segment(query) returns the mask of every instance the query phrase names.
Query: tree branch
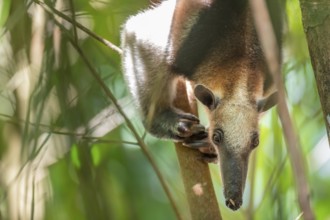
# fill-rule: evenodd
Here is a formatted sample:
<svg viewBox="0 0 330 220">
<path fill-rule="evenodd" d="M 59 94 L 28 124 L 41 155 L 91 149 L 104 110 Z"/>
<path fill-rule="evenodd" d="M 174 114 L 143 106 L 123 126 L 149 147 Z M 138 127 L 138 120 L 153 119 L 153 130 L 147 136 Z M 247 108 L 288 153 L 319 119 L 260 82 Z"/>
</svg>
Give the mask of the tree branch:
<svg viewBox="0 0 330 220">
<path fill-rule="evenodd" d="M 197 159 L 201 156 L 200 152 L 185 147 L 180 143 L 176 143 L 176 149 L 177 155 L 179 162 L 183 181 L 192 219 L 197 220 L 205 219 L 220 220 L 222 219 L 218 203 L 215 194 L 213 186 L 209 169 L 208 164 Z M 183 82 L 179 82 L 177 88 L 177 96 L 175 102 L 175 106 L 185 111 L 197 115 L 196 104 L 193 99 L 193 103 L 189 103 L 186 86 Z"/>
<path fill-rule="evenodd" d="M 328 136 L 329 144 L 330 142 L 330 100 L 329 96 L 330 92 L 330 42 L 329 38 L 330 34 L 330 4 L 328 0 L 315 0 L 311 2 L 309 1 L 300 0 L 301 9 L 302 13 L 302 17 L 305 33 L 307 37 L 307 41 L 312 64 L 317 85 L 324 116 Z"/>
</svg>

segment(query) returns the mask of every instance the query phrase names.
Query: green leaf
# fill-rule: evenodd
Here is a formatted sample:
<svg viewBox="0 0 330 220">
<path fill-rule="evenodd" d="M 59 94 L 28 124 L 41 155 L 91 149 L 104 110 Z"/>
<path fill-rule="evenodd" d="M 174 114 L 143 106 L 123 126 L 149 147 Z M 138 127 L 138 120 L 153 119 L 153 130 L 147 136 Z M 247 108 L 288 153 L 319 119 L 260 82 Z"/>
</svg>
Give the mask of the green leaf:
<svg viewBox="0 0 330 220">
<path fill-rule="evenodd" d="M 93 164 L 94 166 L 98 166 L 100 164 L 101 160 L 101 153 L 99 148 L 94 146 L 94 147 L 91 148 L 91 152 Z"/>
<path fill-rule="evenodd" d="M 76 144 L 74 144 L 71 149 L 71 158 L 72 162 L 76 168 L 77 166 L 78 170 L 81 166 L 80 160 L 79 159 L 78 148 Z"/>
<path fill-rule="evenodd" d="M 2 27 L 6 21 L 8 17 L 9 13 L 10 5 L 11 1 L 9 0 L 1 0 L 0 3 L 0 27 Z"/>
</svg>

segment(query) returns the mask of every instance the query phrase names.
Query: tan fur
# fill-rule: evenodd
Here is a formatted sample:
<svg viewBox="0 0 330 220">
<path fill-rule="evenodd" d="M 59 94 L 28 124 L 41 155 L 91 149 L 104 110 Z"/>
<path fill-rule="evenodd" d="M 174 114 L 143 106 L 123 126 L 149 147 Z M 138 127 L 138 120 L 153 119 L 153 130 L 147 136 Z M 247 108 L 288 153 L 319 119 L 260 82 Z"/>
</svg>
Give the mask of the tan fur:
<svg viewBox="0 0 330 220">
<path fill-rule="evenodd" d="M 127 82 L 137 105 L 142 111 L 143 120 L 147 130 L 155 136 L 191 143 L 190 139 L 196 144 L 216 147 L 220 160 L 220 164 L 227 206 L 235 210 L 241 206 L 248 164 L 249 155 L 258 141 L 258 101 L 273 92 L 272 81 L 267 73 L 264 58 L 257 37 L 248 3 L 243 0 L 170 0 L 163 2 L 158 6 L 130 18 L 124 27 L 122 34 L 123 60 L 123 68 Z M 197 85 L 194 91 L 196 96 L 208 109 L 210 125 L 208 130 L 209 140 L 204 141 L 206 132 L 195 117 L 174 107 L 181 106 L 175 100 L 176 95 L 182 95 L 186 79 Z M 198 136 L 202 130 L 203 136 Z M 186 109 L 187 105 L 181 108 Z"/>
</svg>

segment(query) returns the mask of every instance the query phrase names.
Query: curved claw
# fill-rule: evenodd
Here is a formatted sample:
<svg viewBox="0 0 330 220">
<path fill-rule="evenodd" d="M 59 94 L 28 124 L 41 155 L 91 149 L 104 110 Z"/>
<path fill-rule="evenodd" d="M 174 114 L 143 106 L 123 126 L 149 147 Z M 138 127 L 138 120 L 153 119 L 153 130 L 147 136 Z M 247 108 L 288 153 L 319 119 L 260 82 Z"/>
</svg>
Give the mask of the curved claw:
<svg viewBox="0 0 330 220">
<path fill-rule="evenodd" d="M 218 161 L 218 156 L 215 154 L 202 154 L 202 156 L 200 158 L 203 162 L 208 163 L 212 163 L 216 164 L 220 161 Z"/>
<path fill-rule="evenodd" d="M 205 127 L 203 125 L 199 124 L 194 124 L 191 128 L 192 133 L 196 135 L 201 133 L 205 133 Z"/>
<path fill-rule="evenodd" d="M 187 147 L 199 150 L 201 153 L 210 154 L 215 154 L 216 156 L 216 151 L 214 147 L 210 142 L 208 136 L 208 134 L 205 130 L 201 132 L 191 136 L 191 137 L 185 139 L 183 145 Z"/>
<path fill-rule="evenodd" d="M 208 134 L 205 130 L 200 131 L 200 132 L 193 135 L 187 138 L 183 141 L 184 146 L 186 146 L 192 148 L 198 149 L 202 147 L 209 147 L 209 146 L 213 147 L 211 143 L 209 141 Z"/>
<path fill-rule="evenodd" d="M 195 116 L 195 115 L 188 113 L 184 114 L 179 114 L 179 116 L 181 119 L 185 119 L 190 121 L 198 123 L 200 122 L 198 117 Z"/>
<path fill-rule="evenodd" d="M 182 144 L 187 147 L 197 149 L 199 150 L 201 148 L 208 148 L 209 146 L 209 145 L 208 141 L 199 141 L 197 142 L 193 142 L 189 143 L 185 142 Z"/>
<path fill-rule="evenodd" d="M 188 121 L 180 119 L 178 123 L 177 128 L 178 134 L 176 135 L 182 138 L 188 138 L 201 133 L 206 131 L 204 126 L 200 124 L 196 124 L 196 122 L 194 121 Z"/>
<path fill-rule="evenodd" d="M 210 147 L 209 142 L 205 141 L 198 141 L 200 142 L 186 143 L 184 141 L 183 145 L 190 148 L 196 149 L 202 153 L 204 154 L 208 154 L 217 155 L 216 151 L 213 146 L 211 146 Z"/>
<path fill-rule="evenodd" d="M 183 145 L 190 148 L 198 150 L 202 155 L 200 159 L 204 162 L 209 163 L 218 163 L 218 156 L 216 150 L 212 144 L 211 144 L 209 139 L 208 136 L 207 130 L 205 130 L 201 132 L 191 136 L 192 137 L 187 138 L 183 141 Z"/>
</svg>

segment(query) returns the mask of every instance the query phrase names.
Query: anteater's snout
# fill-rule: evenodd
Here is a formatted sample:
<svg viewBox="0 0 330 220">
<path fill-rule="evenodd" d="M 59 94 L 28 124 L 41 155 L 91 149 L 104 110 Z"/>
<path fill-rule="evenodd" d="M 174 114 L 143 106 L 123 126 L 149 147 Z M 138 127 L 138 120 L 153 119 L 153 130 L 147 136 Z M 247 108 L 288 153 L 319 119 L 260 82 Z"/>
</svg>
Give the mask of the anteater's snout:
<svg viewBox="0 0 330 220">
<path fill-rule="evenodd" d="M 234 211 L 238 210 L 241 206 L 242 205 L 242 201 L 241 199 L 229 198 L 231 199 L 227 199 L 226 202 L 226 206 Z"/>
</svg>

